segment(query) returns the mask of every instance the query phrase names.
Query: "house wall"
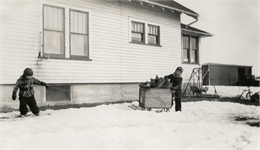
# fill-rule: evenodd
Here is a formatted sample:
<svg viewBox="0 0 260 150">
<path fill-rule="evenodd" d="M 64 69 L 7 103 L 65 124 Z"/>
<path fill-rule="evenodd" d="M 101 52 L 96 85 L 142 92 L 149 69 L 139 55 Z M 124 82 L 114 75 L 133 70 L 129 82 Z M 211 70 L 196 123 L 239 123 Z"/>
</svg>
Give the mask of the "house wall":
<svg viewBox="0 0 260 150">
<path fill-rule="evenodd" d="M 80 84 L 78 85 L 73 85 L 72 88 L 72 98 L 75 103 L 87 103 L 106 102 L 127 101 L 132 101 L 140 99 L 139 98 L 139 89 L 138 84 Z"/>
<path fill-rule="evenodd" d="M 0 85 L 0 92 L 1 96 L 0 107 L 6 106 L 15 108 L 19 108 L 19 97 L 14 101 L 13 102 L 12 97 L 13 85 Z M 46 92 L 45 88 L 41 86 L 34 86 L 35 96 L 36 100 L 38 105 L 41 106 L 45 104 L 45 100 Z M 1 111 L 1 107 L 0 109 Z"/>
<path fill-rule="evenodd" d="M 195 71 L 197 71 L 197 68 L 203 67 L 201 65 L 201 58 L 202 54 L 201 41 L 202 41 L 200 37 L 198 37 L 198 62 L 199 63 L 195 64 L 183 62 L 181 66 L 183 67 L 183 71 L 182 78 L 183 76 L 183 81 L 184 85 L 183 86 L 184 88 L 189 81 L 191 77 L 191 76 L 195 75 L 193 73 L 193 69 Z M 193 76 L 195 77 L 197 76 Z"/>
<path fill-rule="evenodd" d="M 82 103 L 94 103 L 105 102 L 128 101 L 134 101 L 139 99 L 139 91 L 138 84 L 82 84 L 74 85 L 71 87 L 72 91 L 72 97 L 73 101 L 65 102 L 59 101 L 61 102 L 46 102 L 45 98 L 46 92 L 45 88 L 41 86 L 34 86 L 35 93 L 35 97 L 37 101 L 38 106 L 55 105 L 59 104 L 61 105 L 65 104 Z M 231 98 L 241 94 L 247 87 L 243 86 L 215 86 L 215 89 L 213 86 L 206 86 L 209 88 L 206 94 L 214 95 L 216 89 L 218 96 L 223 97 L 229 97 Z M 15 109 L 19 108 L 19 104 L 18 100 L 14 101 L 11 100 L 11 95 L 13 87 L 12 85 L 0 85 L 0 91 L 6 96 L 2 96 L 0 110 L 1 112 L 1 107 L 10 107 Z M 250 87 L 250 90 L 253 94 L 260 91 L 260 87 Z M 193 96 L 188 87 L 187 91 L 186 96 Z M 244 93 L 243 96 L 245 99 L 246 93 Z M 184 91 L 185 86 L 182 90 Z"/>
<path fill-rule="evenodd" d="M 13 84 L 22 73 L 25 67 L 29 67 L 33 69 L 35 73 L 35 77 L 48 83 L 103 83 L 142 82 L 156 75 L 163 75 L 171 73 L 181 62 L 181 47 L 180 14 L 177 13 L 171 14 L 156 11 L 152 9 L 145 9 L 140 5 L 133 4 L 128 2 L 124 2 L 120 3 L 116 1 L 91 0 L 85 1 L 82 0 L 72 1 L 67 0 L 54 2 L 42 0 L 36 1 L 15 1 L 3 0 L 2 33 L 3 40 L 2 51 L 3 58 L 2 63 L 2 68 L 3 76 L 1 82 L 3 84 Z M 57 59 L 37 59 L 40 48 L 40 31 L 39 27 L 41 23 L 40 10 L 40 3 L 57 4 L 63 7 L 69 6 L 82 9 L 90 12 L 90 27 L 91 57 L 92 61 L 65 60 Z M 160 25 L 161 33 L 161 47 L 152 46 L 129 43 L 129 18 L 155 23 Z"/>
<path fill-rule="evenodd" d="M 61 101 L 57 100 L 51 101 L 46 101 L 46 89 L 42 86 L 34 86 L 35 96 L 36 101 L 38 106 L 57 105 L 75 104 L 75 103 L 79 104 L 80 103 L 99 103 L 108 102 L 131 101 L 135 101 L 139 99 L 139 87 L 137 83 L 124 83 L 120 84 L 75 84 L 71 86 L 71 96 L 72 100 L 68 101 Z M 14 101 L 13 102 L 12 97 L 13 85 L 0 85 L 0 93 L 2 96 L 1 95 L 0 112 L 2 107 L 9 107 L 17 109 L 19 108 L 19 97 Z"/>
<path fill-rule="evenodd" d="M 64 103 L 70 103 L 95 102 L 100 100 L 117 101 L 138 99 L 138 83 L 149 80 L 157 75 L 162 76 L 172 73 L 176 67 L 181 65 L 181 43 L 180 14 L 177 12 L 172 13 L 160 12 L 153 9 L 151 7 L 147 9 L 139 4 L 128 2 L 109 1 L 99 0 L 76 0 L 72 1 L 68 0 L 59 1 L 43 0 L 2 0 L 1 33 L 1 75 L 0 82 L 2 95 L 1 100 L 5 104 L 13 106 L 13 104 L 18 105 L 18 103 L 11 101 L 10 95 L 13 85 L 26 67 L 32 68 L 36 78 L 49 84 L 61 84 L 65 83 L 71 85 L 71 91 L 72 101 Z M 41 42 L 42 38 L 40 32 L 42 32 L 41 23 L 42 25 L 41 10 L 42 4 L 48 4 L 57 6 L 83 10 L 89 12 L 90 16 L 90 56 L 92 61 L 56 59 L 38 59 L 38 54 L 41 50 Z M 161 46 L 154 46 L 135 44 L 129 42 L 130 19 L 156 24 L 160 26 L 161 42 Z M 35 87 L 39 94 L 36 97 L 39 105 L 58 104 L 64 102 L 46 103 L 46 92 L 44 87 Z M 85 93 L 89 96 L 83 96 L 76 93 Z M 183 75 L 186 76 L 186 70 Z"/>
</svg>

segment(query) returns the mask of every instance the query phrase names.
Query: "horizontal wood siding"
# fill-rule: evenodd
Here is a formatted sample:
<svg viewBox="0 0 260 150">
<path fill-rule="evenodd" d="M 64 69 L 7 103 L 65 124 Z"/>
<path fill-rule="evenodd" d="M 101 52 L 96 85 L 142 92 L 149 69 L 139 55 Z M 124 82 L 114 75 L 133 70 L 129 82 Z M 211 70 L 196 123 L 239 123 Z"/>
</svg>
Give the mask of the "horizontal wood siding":
<svg viewBox="0 0 260 150">
<path fill-rule="evenodd" d="M 23 70 L 27 67 L 32 67 L 37 73 L 36 66 L 38 51 L 38 35 L 39 25 L 38 4 L 31 1 L 20 1 L 6 0 L 2 0 L 2 15 L 1 20 L 2 28 L 1 37 L 2 35 L 1 53 L 2 57 L 1 61 L 2 83 L 12 84 L 16 82 L 16 79 L 22 74 Z"/>
<path fill-rule="evenodd" d="M 50 1 L 30 1 L 26 0 L 16 1 L 3 0 L 3 19 L 2 36 L 3 40 L 2 51 L 2 66 L 3 78 L 1 82 L 4 84 L 13 84 L 22 73 L 25 67 L 29 67 L 34 70 L 36 78 L 51 83 L 109 83 L 132 82 L 142 82 L 148 80 L 157 74 L 160 76 L 171 73 L 177 66 L 181 64 L 181 41 L 180 18 L 180 14 L 176 13 L 169 14 L 162 11 L 161 12 L 151 9 L 144 9 L 143 6 L 125 2 L 98 0 L 91 0 L 57 1 L 56 3 L 64 5 L 77 7 L 82 9 L 90 10 L 91 22 L 91 29 L 90 38 L 92 43 L 91 52 L 91 57 L 92 61 L 68 60 L 56 59 L 46 59 L 38 60 L 39 42 L 39 31 L 40 17 L 39 8 L 40 2 L 44 3 Z M 129 18 L 141 20 L 158 24 L 161 32 L 161 46 L 152 46 L 129 43 Z"/>
</svg>

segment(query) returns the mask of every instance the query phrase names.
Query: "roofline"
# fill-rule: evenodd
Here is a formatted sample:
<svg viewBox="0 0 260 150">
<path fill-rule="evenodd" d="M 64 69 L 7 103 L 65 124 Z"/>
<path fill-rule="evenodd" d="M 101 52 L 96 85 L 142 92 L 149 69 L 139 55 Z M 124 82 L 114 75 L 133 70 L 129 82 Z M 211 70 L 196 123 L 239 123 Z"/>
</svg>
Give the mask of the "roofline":
<svg viewBox="0 0 260 150">
<path fill-rule="evenodd" d="M 176 11 L 187 14 L 187 15 L 192 16 L 196 19 L 199 17 L 199 14 L 194 13 L 183 10 L 169 6 L 162 4 L 161 4 L 147 0 L 139 0 L 139 1 L 154 5 L 170 9 Z"/>
<path fill-rule="evenodd" d="M 182 31 L 185 31 L 195 33 L 200 34 L 211 37 L 215 35 L 208 33 L 207 33 L 196 31 L 191 30 L 187 29 L 181 28 Z"/>
<path fill-rule="evenodd" d="M 214 63 L 209 63 L 211 62 L 207 63 L 201 64 L 201 66 L 206 66 L 207 65 L 212 66 L 210 65 L 221 66 L 231 66 L 244 67 L 251 67 L 251 68 L 254 66 L 240 65 L 232 64 L 228 64 Z"/>
</svg>

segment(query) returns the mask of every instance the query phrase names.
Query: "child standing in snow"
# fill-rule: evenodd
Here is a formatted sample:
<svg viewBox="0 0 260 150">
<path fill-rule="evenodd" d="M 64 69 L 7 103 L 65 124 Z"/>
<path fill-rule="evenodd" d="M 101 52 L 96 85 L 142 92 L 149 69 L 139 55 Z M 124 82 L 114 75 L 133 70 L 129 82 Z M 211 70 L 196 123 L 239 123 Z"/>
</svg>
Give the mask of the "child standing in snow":
<svg viewBox="0 0 260 150">
<path fill-rule="evenodd" d="M 181 104 L 182 88 L 182 83 L 183 77 L 182 79 L 181 75 L 183 71 L 183 68 L 181 67 L 177 67 L 174 73 L 166 76 L 164 77 L 170 79 L 170 81 L 172 84 L 171 90 L 175 91 L 175 110 L 177 111 L 181 111 Z"/>
<path fill-rule="evenodd" d="M 33 114 L 37 116 L 39 113 L 39 107 L 38 107 L 34 96 L 34 92 L 33 85 L 35 84 L 45 86 L 47 89 L 48 87 L 49 86 L 45 83 L 36 79 L 37 78 L 32 77 L 33 75 L 33 70 L 29 68 L 26 68 L 23 73 L 23 74 L 17 81 L 14 87 L 12 97 L 13 100 L 16 100 L 17 94 L 16 95 L 18 88 L 19 90 L 19 98 L 20 104 L 19 108 L 21 116 L 25 116 L 26 115 L 28 111 L 27 106 L 28 105 Z"/>
</svg>

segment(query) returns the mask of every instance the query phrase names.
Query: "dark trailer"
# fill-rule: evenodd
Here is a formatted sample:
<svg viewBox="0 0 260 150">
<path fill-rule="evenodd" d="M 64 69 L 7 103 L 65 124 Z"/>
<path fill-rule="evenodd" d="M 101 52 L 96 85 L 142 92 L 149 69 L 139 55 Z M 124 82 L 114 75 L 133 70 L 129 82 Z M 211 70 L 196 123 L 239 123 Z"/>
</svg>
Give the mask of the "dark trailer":
<svg viewBox="0 0 260 150">
<path fill-rule="evenodd" d="M 225 64 L 208 63 L 202 65 L 202 70 L 205 72 L 207 69 L 209 72 L 209 74 L 205 74 L 207 75 L 203 78 L 203 85 L 212 85 L 212 82 L 210 82 L 210 77 L 212 80 L 214 85 L 229 86 L 259 86 L 259 81 L 255 80 L 254 74 L 253 76 L 252 73 L 252 66 L 233 65 Z"/>
</svg>

